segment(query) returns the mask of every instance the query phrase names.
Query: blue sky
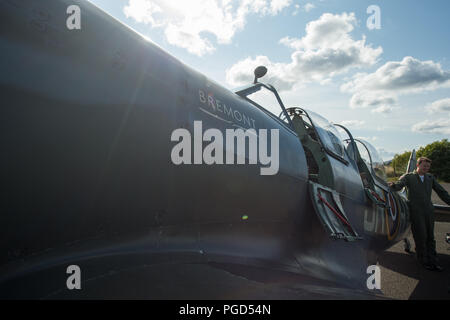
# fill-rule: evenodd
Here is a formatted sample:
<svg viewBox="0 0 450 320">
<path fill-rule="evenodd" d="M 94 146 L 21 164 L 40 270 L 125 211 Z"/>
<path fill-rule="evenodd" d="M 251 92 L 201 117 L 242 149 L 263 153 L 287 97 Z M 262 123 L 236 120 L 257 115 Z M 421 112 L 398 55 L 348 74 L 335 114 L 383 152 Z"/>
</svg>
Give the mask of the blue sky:
<svg viewBox="0 0 450 320">
<path fill-rule="evenodd" d="M 379 149 L 383 159 L 388 160 L 395 154 L 450 137 L 450 42 L 448 38 L 450 2 L 443 0 L 426 1 L 386 0 L 370 1 L 358 0 L 192 0 L 89 0 L 116 18 L 147 37 L 183 62 L 230 89 L 251 82 L 254 67 L 263 63 L 270 69 L 263 81 L 274 84 L 278 88 L 286 106 L 301 106 L 320 114 L 332 122 L 346 125 L 356 137 L 363 137 Z M 369 29 L 366 22 L 375 12 L 367 13 L 367 8 L 375 4 L 380 10 L 380 29 Z"/>
</svg>

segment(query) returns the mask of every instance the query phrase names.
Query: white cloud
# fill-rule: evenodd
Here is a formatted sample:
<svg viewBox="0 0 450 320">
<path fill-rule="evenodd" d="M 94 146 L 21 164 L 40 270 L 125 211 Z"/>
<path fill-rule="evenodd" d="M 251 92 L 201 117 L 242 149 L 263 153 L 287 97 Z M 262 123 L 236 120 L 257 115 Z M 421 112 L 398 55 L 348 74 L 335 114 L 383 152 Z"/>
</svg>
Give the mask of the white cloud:
<svg viewBox="0 0 450 320">
<path fill-rule="evenodd" d="M 219 44 L 229 44 L 236 33 L 244 28 L 248 15 L 252 14 L 267 15 L 276 15 L 292 4 L 292 0 L 191 0 L 187 1 L 171 0 L 129 0 L 123 10 L 126 16 L 135 20 L 140 23 L 148 24 L 153 28 L 163 28 L 167 40 L 170 44 L 187 49 L 191 53 L 201 56 L 214 51 L 215 47 L 213 43 L 205 37 L 205 34 L 213 35 Z"/>
<path fill-rule="evenodd" d="M 248 84 L 252 82 L 254 78 L 253 70 L 260 65 L 266 66 L 269 70 L 268 74 L 264 77 L 264 81 L 273 85 L 279 91 L 292 89 L 292 84 L 291 80 L 283 77 L 283 75 L 288 74 L 287 66 L 282 63 L 272 63 L 268 57 L 264 56 L 257 56 L 255 59 L 249 58 L 238 62 L 226 71 L 226 82 L 236 87 L 238 86 Z"/>
<path fill-rule="evenodd" d="M 397 104 L 397 99 L 394 95 L 382 94 L 371 92 L 366 92 L 358 92 L 351 97 L 350 106 L 352 109 L 361 108 L 375 107 L 380 108 L 389 106 Z"/>
<path fill-rule="evenodd" d="M 383 161 L 392 160 L 394 157 L 396 153 L 394 152 L 388 151 L 382 148 L 378 148 L 377 150 L 379 154 L 383 160 Z"/>
<path fill-rule="evenodd" d="M 337 15 L 325 13 L 319 19 L 306 24 L 306 35 L 301 39 L 285 37 L 279 42 L 295 50 L 291 57 L 291 63 L 274 63 L 268 57 L 260 56 L 254 59 L 248 58 L 239 62 L 227 70 L 227 81 L 230 85 L 237 86 L 245 84 L 252 80 L 252 71 L 255 66 L 262 62 L 269 68 L 269 77 L 272 84 L 279 83 L 283 85 L 277 89 L 284 90 L 290 90 L 297 84 L 315 81 L 321 83 L 326 82 L 336 75 L 344 73 L 353 68 L 358 68 L 374 65 L 383 51 L 381 47 L 375 49 L 366 44 L 365 37 L 357 41 L 353 40 L 350 34 L 357 22 L 354 13 Z"/>
<path fill-rule="evenodd" d="M 383 105 L 371 110 L 372 114 L 373 113 L 387 114 L 392 113 L 392 112 L 394 108 L 391 106 L 385 105 Z"/>
<path fill-rule="evenodd" d="M 341 122 L 341 124 L 345 127 L 351 127 L 355 128 L 362 127 L 365 123 L 365 121 L 359 120 L 346 120 Z"/>
<path fill-rule="evenodd" d="M 431 120 L 426 120 L 422 122 L 416 124 L 412 127 L 412 131 L 414 132 L 425 133 L 435 134 L 450 135 L 450 120 L 448 117 L 447 119 Z"/>
<path fill-rule="evenodd" d="M 270 3 L 270 9 L 268 9 L 268 13 L 272 15 L 276 15 L 280 13 L 283 9 L 288 7 L 291 5 L 292 1 L 293 0 L 272 0 Z"/>
<path fill-rule="evenodd" d="M 306 3 L 308 4 L 304 5 L 304 7 L 303 7 L 306 12 L 308 12 L 315 8 L 315 5 L 311 3 Z"/>
<path fill-rule="evenodd" d="M 343 85 L 344 91 L 362 91 L 366 90 L 375 91 L 400 91 L 404 93 L 417 92 L 428 90 L 433 90 L 440 87 L 450 85 L 450 71 L 443 71 L 441 65 L 432 61 L 421 61 L 411 57 L 405 57 L 402 61 L 398 62 L 392 61 L 388 62 L 372 74 L 357 74 L 352 81 Z"/>
<path fill-rule="evenodd" d="M 370 137 L 364 137 L 361 136 L 356 138 L 357 139 L 364 140 L 369 142 L 373 142 L 372 143 L 378 140 L 378 137 L 374 136 Z"/>
<path fill-rule="evenodd" d="M 372 107 L 377 108 L 373 111 L 385 113 L 391 111 L 393 106 L 397 105 L 398 96 L 410 93 L 415 93 L 435 90 L 442 87 L 450 87 L 450 72 L 442 70 L 441 64 L 430 61 L 421 61 L 412 57 L 406 57 L 401 61 L 391 61 L 386 63 L 373 73 L 369 74 L 364 73 L 356 74 L 352 80 L 342 85 L 340 89 L 344 92 L 354 93 L 349 103 L 352 108 L 359 108 Z"/>
<path fill-rule="evenodd" d="M 163 11 L 160 6 L 150 1 L 140 0 L 129 0 L 128 6 L 124 7 L 124 13 L 126 17 L 130 17 L 134 18 L 137 22 L 141 23 L 150 24 L 153 26 L 160 26 L 160 24 L 155 20 L 154 15 Z"/>
<path fill-rule="evenodd" d="M 450 98 L 446 98 L 446 99 L 439 100 L 432 103 L 426 107 L 427 109 L 430 113 L 439 112 L 450 112 Z"/>
</svg>

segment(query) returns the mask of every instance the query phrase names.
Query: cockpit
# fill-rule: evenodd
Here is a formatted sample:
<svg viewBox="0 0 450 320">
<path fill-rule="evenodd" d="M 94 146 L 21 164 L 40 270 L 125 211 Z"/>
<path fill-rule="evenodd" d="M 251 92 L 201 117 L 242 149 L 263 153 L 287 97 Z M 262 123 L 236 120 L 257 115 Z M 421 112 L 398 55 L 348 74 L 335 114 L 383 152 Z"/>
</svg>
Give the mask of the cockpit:
<svg viewBox="0 0 450 320">
<path fill-rule="evenodd" d="M 328 156 L 347 166 L 350 160 L 356 164 L 365 188 L 374 189 L 376 184 L 386 186 L 386 170 L 382 159 L 376 149 L 368 142 L 362 139 L 354 139 L 346 128 L 340 125 L 335 125 L 320 115 L 312 111 L 296 107 L 286 109 L 276 91 L 272 86 L 260 83 L 256 83 L 237 92 L 241 96 L 295 132 L 299 137 L 305 150 L 308 166 L 310 180 L 331 188 L 335 189 L 333 166 L 330 162 Z M 343 139 L 340 133 L 343 129 L 348 135 L 347 139 Z"/>
<path fill-rule="evenodd" d="M 390 206 L 393 202 L 386 181 L 386 172 L 383 161 L 374 147 L 369 143 L 361 139 L 354 139 L 350 131 L 341 125 L 335 125 L 316 113 L 299 107 L 294 107 L 286 109 L 274 86 L 258 82 L 258 78 L 263 77 L 268 70 L 264 67 L 258 67 L 255 71 L 255 79 L 254 83 L 237 91 L 235 93 L 260 109 L 296 134 L 300 141 L 306 158 L 308 174 L 308 182 L 311 199 L 319 218 L 331 237 L 351 241 L 361 239 L 346 217 L 341 195 L 345 194 L 351 197 L 357 198 L 364 194 L 377 206 L 385 210 L 391 210 Z M 338 129 L 342 129 L 347 135 L 346 139 L 343 139 Z"/>
<path fill-rule="evenodd" d="M 384 162 L 376 149 L 368 142 L 362 139 L 357 138 L 355 141 L 362 159 L 370 169 L 372 174 L 380 180 L 380 182 L 384 184 L 387 179 L 386 168 Z"/>
<path fill-rule="evenodd" d="M 326 119 L 314 112 L 304 109 L 303 110 L 304 114 L 309 118 L 320 138 L 320 141 L 329 153 L 331 153 L 336 157 L 341 160 L 345 160 L 345 151 L 342 139 L 336 127 L 330 122 Z M 314 130 L 310 127 L 309 131 L 311 132 Z"/>
<path fill-rule="evenodd" d="M 330 122 L 321 116 L 314 112 L 297 107 L 286 109 L 275 88 L 266 84 L 256 82 L 239 90 L 236 93 L 272 117 L 297 134 L 305 151 L 308 168 L 309 179 L 330 188 L 335 189 L 333 165 L 330 161 L 330 157 L 345 166 L 349 165 L 349 158 L 347 154 L 341 137 L 336 127 Z"/>
</svg>

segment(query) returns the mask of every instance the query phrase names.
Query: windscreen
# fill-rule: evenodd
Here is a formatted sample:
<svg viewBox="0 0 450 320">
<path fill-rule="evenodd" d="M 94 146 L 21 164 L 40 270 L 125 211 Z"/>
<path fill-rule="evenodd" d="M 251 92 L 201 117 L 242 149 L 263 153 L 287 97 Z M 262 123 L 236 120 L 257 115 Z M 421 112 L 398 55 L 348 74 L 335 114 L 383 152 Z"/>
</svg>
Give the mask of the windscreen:
<svg viewBox="0 0 450 320">
<path fill-rule="evenodd" d="M 371 162 L 371 166 L 373 171 L 375 175 L 383 180 L 387 180 L 386 170 L 385 167 L 384 162 L 376 149 L 369 142 L 359 139 L 357 140 L 359 140 L 364 144 L 370 154 Z"/>
<path fill-rule="evenodd" d="M 311 111 L 305 110 L 313 123 L 319 135 L 322 142 L 326 148 L 330 151 L 334 153 L 342 158 L 345 158 L 344 155 L 345 154 L 344 147 L 341 136 L 335 126 L 330 122 L 321 116 Z"/>
<path fill-rule="evenodd" d="M 370 158 L 369 153 L 366 147 L 361 141 L 357 140 L 355 140 L 358 150 L 362 160 L 366 163 L 368 169 L 369 168 L 371 167 L 371 162 Z"/>
<path fill-rule="evenodd" d="M 268 111 L 277 118 L 288 124 L 289 124 L 288 120 L 284 117 L 279 118 L 282 109 L 275 95 L 270 91 L 263 87 L 262 86 L 261 90 L 248 95 L 247 98 L 253 101 Z"/>
</svg>

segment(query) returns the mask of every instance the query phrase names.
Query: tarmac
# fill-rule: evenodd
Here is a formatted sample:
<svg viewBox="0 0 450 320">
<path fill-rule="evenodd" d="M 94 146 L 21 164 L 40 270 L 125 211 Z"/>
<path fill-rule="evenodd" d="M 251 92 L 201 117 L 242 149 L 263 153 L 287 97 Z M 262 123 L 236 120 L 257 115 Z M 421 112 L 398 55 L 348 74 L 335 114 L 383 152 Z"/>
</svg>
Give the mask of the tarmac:
<svg viewBox="0 0 450 320">
<path fill-rule="evenodd" d="M 442 272 L 428 271 L 416 261 L 414 249 L 416 247 L 411 233 L 408 237 L 412 248 L 413 253 L 409 254 L 404 251 L 404 245 L 403 241 L 398 243 L 394 246 L 380 255 L 378 263 L 381 268 L 381 290 L 386 297 L 394 299 L 407 300 L 450 300 L 450 244 L 445 241 L 446 234 L 450 232 L 450 214 L 438 214 L 435 218 L 435 231 L 436 249 L 440 265 L 446 269 Z M 445 204 L 439 199 L 433 194 L 433 203 Z M 450 193 L 450 184 L 442 184 Z"/>
</svg>

